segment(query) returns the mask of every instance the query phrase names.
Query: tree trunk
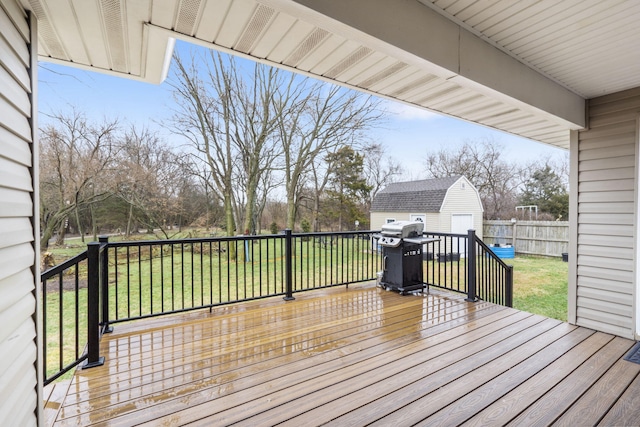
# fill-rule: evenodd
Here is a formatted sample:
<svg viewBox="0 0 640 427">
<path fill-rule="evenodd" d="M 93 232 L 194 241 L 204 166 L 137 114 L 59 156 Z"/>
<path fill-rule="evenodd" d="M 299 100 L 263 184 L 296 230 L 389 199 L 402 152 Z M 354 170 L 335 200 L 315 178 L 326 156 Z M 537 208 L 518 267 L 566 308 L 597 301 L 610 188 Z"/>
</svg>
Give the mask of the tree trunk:
<svg viewBox="0 0 640 427">
<path fill-rule="evenodd" d="M 231 198 L 231 194 L 225 194 L 224 206 L 225 210 L 225 218 L 227 234 L 229 236 L 235 235 L 235 223 Z M 236 258 L 236 245 L 229 243 L 229 253 L 230 259 L 235 260 Z"/>
<path fill-rule="evenodd" d="M 81 224 L 80 220 L 79 211 L 77 203 L 76 202 L 76 206 L 74 210 L 77 227 L 78 233 L 80 234 L 81 240 L 84 244 L 85 242 L 84 235 L 84 231 Z"/>
<path fill-rule="evenodd" d="M 133 205 L 131 202 L 129 205 L 129 210 L 127 224 L 125 232 L 125 236 L 128 238 L 130 237 L 131 233 L 132 222 L 133 216 Z"/>
<path fill-rule="evenodd" d="M 56 245 L 63 245 L 66 234 L 66 229 L 65 224 L 66 226 L 67 219 L 63 220 L 59 227 L 59 231 L 56 240 Z"/>
<path fill-rule="evenodd" d="M 93 239 L 94 241 L 98 241 L 97 230 L 97 224 L 95 218 L 94 211 L 94 207 L 92 203 L 90 206 L 90 212 L 92 227 Z M 84 238 L 83 241 L 84 243 Z"/>
<path fill-rule="evenodd" d="M 294 230 L 295 226 L 296 212 L 297 211 L 293 194 L 289 194 L 287 197 L 287 216 L 286 229 Z"/>
</svg>

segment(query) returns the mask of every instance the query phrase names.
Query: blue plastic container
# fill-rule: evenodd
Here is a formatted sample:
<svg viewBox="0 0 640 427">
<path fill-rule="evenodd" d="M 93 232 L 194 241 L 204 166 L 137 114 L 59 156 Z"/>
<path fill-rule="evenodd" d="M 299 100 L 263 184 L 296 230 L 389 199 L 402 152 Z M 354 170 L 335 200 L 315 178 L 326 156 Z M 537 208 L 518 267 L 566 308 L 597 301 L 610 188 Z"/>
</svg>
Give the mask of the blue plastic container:
<svg viewBox="0 0 640 427">
<path fill-rule="evenodd" d="M 498 247 L 494 246 L 489 246 L 493 253 L 501 259 L 510 259 L 515 257 L 515 248 L 512 246 L 502 246 Z"/>
</svg>

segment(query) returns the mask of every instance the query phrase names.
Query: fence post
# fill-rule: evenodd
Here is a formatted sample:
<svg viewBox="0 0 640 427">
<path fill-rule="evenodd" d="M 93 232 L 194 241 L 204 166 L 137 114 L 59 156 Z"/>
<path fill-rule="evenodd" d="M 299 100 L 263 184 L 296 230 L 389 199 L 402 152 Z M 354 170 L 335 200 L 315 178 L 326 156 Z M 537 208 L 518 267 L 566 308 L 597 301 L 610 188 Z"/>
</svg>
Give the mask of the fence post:
<svg viewBox="0 0 640 427">
<path fill-rule="evenodd" d="M 88 306 L 87 321 L 87 359 L 83 365 L 83 369 L 104 365 L 104 357 L 99 356 L 100 325 L 100 242 L 89 242 L 87 249 L 87 253 L 88 257 L 87 261 L 88 275 L 87 302 Z"/>
<path fill-rule="evenodd" d="M 109 275 L 108 264 L 108 236 L 99 236 L 100 250 L 100 263 L 101 285 L 101 294 L 100 296 L 102 304 L 102 314 L 101 318 L 102 324 L 102 333 L 109 333 L 113 332 L 113 328 L 109 326 L 109 309 L 108 286 L 108 279 Z"/>
<path fill-rule="evenodd" d="M 293 300 L 295 299 L 292 294 L 293 290 L 292 279 L 293 275 L 292 260 L 292 229 L 285 229 L 285 271 L 286 291 L 286 295 L 283 299 L 286 301 Z"/>
<path fill-rule="evenodd" d="M 476 287 L 476 235 L 474 229 L 469 229 L 467 239 L 467 262 L 466 260 L 467 268 L 467 298 L 464 300 L 471 302 L 477 302 Z"/>
<path fill-rule="evenodd" d="M 505 291 L 505 305 L 508 307 L 513 307 L 513 265 L 508 265 L 506 270 Z"/>
</svg>

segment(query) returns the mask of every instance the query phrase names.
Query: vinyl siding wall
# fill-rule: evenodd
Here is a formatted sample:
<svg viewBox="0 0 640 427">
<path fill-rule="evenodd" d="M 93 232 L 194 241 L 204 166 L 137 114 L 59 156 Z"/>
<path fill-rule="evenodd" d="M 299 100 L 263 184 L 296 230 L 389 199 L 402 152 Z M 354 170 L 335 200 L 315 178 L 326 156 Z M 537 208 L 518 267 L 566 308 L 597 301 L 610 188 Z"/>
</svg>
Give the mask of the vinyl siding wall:
<svg viewBox="0 0 640 427">
<path fill-rule="evenodd" d="M 0 426 L 28 426 L 37 424 L 38 403 L 37 366 L 35 277 L 38 273 L 34 245 L 37 226 L 34 225 L 34 179 L 35 173 L 32 122 L 32 60 L 30 40 L 32 36 L 30 21 L 19 4 L 13 0 L 0 0 L 0 326 Z"/>
<path fill-rule="evenodd" d="M 466 178 L 463 177 L 450 187 L 444 200 L 440 216 L 441 223 L 440 228 L 449 232 L 452 226 L 452 215 L 457 214 L 473 214 L 473 226 L 476 231 L 476 235 L 481 239 L 483 234 L 483 211 L 481 202 L 477 191 Z"/>
<path fill-rule="evenodd" d="M 439 214 L 435 213 L 407 212 L 370 212 L 370 222 L 372 230 L 380 230 L 388 218 L 393 218 L 397 221 L 407 221 L 411 220 L 411 214 L 421 214 L 426 215 L 425 231 L 449 232 L 441 229 L 440 224 Z"/>
<path fill-rule="evenodd" d="M 577 144 L 572 144 L 571 154 L 572 160 L 573 185 L 577 185 L 577 217 L 573 217 L 577 227 L 575 238 L 577 247 L 577 257 L 572 262 L 572 279 L 570 283 L 569 319 L 579 325 L 629 338 L 634 338 L 636 282 L 635 255 L 636 250 L 637 194 L 637 168 L 638 117 L 640 113 L 640 88 L 589 100 L 589 130 L 577 133 Z"/>
</svg>

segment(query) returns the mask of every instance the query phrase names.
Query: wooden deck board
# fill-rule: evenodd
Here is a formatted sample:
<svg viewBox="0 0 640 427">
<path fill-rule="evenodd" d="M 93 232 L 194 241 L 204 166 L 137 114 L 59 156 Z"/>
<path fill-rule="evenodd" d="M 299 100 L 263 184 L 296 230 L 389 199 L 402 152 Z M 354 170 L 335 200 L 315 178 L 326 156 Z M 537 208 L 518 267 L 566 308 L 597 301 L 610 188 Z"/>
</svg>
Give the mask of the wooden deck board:
<svg viewBox="0 0 640 427">
<path fill-rule="evenodd" d="M 546 405 L 551 405 L 555 411 L 546 409 L 549 414 L 553 413 L 557 416 L 561 405 L 570 408 L 586 389 L 601 377 L 619 357 L 624 348 L 629 344 L 628 340 L 613 338 L 602 351 L 596 353 L 553 388 L 554 382 L 562 379 L 552 377 L 548 384 L 543 384 L 540 388 L 542 392 L 549 390 L 541 399 L 535 400 L 537 396 L 533 394 L 529 395 L 530 391 L 524 384 L 518 390 L 504 396 L 472 417 L 464 425 L 475 426 L 498 425 L 505 424 L 525 410 L 529 411 L 538 408 L 542 408 Z M 577 425 L 580 418 L 584 418 L 584 413 L 577 412 L 576 418 L 572 418 L 570 425 Z M 547 419 L 546 424 L 551 424 Z"/>
<path fill-rule="evenodd" d="M 284 389 L 279 393 L 272 393 L 262 396 L 262 407 L 253 408 L 249 411 L 242 407 L 202 419 L 203 425 L 217 425 L 240 421 L 247 425 L 271 425 L 285 421 L 295 414 L 322 403 L 327 400 L 335 401 L 349 395 L 349 400 L 355 399 L 353 393 L 370 384 L 372 385 L 366 392 L 366 398 L 369 402 L 376 394 L 388 392 L 388 388 L 398 383 L 403 384 L 421 374 L 419 368 L 426 370 L 434 369 L 436 357 L 443 360 L 449 357 L 452 348 L 456 345 L 455 340 L 444 341 L 451 346 L 438 347 L 437 338 L 428 349 L 416 351 L 419 347 L 415 346 L 409 351 L 399 351 L 404 349 L 388 352 L 357 365 L 350 365 L 347 359 L 344 367 L 319 380 L 307 379 L 296 387 Z M 291 409 L 283 412 L 279 404 L 290 403 Z M 291 402 L 291 392 L 296 396 L 295 402 Z M 482 342 L 475 339 L 476 343 Z"/>
<path fill-rule="evenodd" d="M 611 426 L 629 426 L 640 425 L 640 376 L 637 375 L 621 396 L 613 405 L 602 420 L 598 425 Z"/>
<path fill-rule="evenodd" d="M 102 338 L 101 349 L 107 360 L 103 367 L 77 371 L 56 413 L 54 426 L 101 425 L 263 425 L 362 425 L 372 423 L 382 425 L 444 425 L 551 424 L 566 425 L 627 422 L 637 417 L 640 366 L 619 359 L 634 342 L 488 303 L 468 303 L 459 295 L 433 290 L 428 295 L 402 296 L 366 284 L 344 289 L 330 289 L 301 294 L 291 303 L 274 298 L 181 315 L 115 325 L 115 332 Z"/>
<path fill-rule="evenodd" d="M 553 425 L 559 426 L 572 427 L 578 425 L 581 419 L 595 420 L 592 424 L 596 424 L 597 420 L 603 417 L 613 405 L 620 397 L 629 384 L 637 377 L 640 372 L 640 365 L 628 362 L 619 358 L 611 368 L 596 381 L 589 388 Z"/>
</svg>

